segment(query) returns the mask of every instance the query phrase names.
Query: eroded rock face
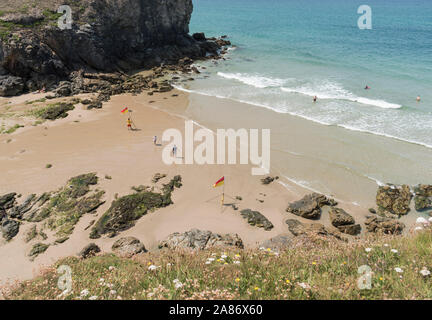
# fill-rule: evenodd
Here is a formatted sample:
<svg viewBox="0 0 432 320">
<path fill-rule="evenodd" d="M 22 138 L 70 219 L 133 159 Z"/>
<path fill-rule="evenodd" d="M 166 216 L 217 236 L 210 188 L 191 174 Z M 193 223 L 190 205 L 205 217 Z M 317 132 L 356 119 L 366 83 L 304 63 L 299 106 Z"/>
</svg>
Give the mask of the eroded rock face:
<svg viewBox="0 0 432 320">
<path fill-rule="evenodd" d="M 273 228 L 273 224 L 263 215 L 259 212 L 257 211 L 253 211 L 249 209 L 246 209 L 241 211 L 241 215 L 247 220 L 250 225 L 265 229 L 267 231 L 271 230 Z"/>
<path fill-rule="evenodd" d="M 244 246 L 242 241 L 237 234 L 228 234 L 222 235 L 214 233 L 210 231 L 204 231 L 197 229 L 193 229 L 183 233 L 176 233 L 169 235 L 167 239 L 159 243 L 159 248 L 180 249 L 198 249 L 202 250 L 211 248 L 216 247 L 232 247 L 243 248 Z"/>
<path fill-rule="evenodd" d="M 115 253 L 122 257 L 131 257 L 139 253 L 145 252 L 147 251 L 145 248 L 144 244 L 138 239 L 134 237 L 125 237 L 127 238 L 122 238 L 118 240 L 113 244 L 112 249 Z"/>
<path fill-rule="evenodd" d="M 50 7 L 45 8 L 43 3 L 39 4 L 40 9 L 8 15 L 3 17 L 11 27 L 6 37 L 0 41 L 0 65 L 8 74 L 4 81 L 0 79 L 0 95 L 18 95 L 24 90 L 35 90 L 44 87 L 50 88 L 62 80 L 72 81 L 75 77 L 73 73 L 80 70 L 88 72 L 107 72 L 128 71 L 140 68 L 148 68 L 165 64 L 174 64 L 184 57 L 195 59 L 218 55 L 218 51 L 226 40 L 210 41 L 203 34 L 196 39 L 189 35 L 189 24 L 193 8 L 192 0 L 78 0 L 69 3 L 72 9 L 73 19 L 72 29 L 61 30 L 57 25 L 57 18 L 54 13 L 46 15 L 41 9 L 55 9 Z M 72 87 L 63 82 L 59 95 L 68 95 L 77 93 Z"/>
<path fill-rule="evenodd" d="M 289 204 L 286 211 L 305 218 L 310 219 L 319 219 L 321 215 L 321 208 L 326 205 L 334 206 L 338 204 L 332 199 L 330 199 L 323 195 L 316 193 L 305 195 L 302 199 Z"/>
<path fill-rule="evenodd" d="M 419 185 L 414 188 L 415 197 L 414 200 L 415 204 L 415 208 L 417 211 L 421 211 L 425 210 L 432 209 L 432 185 Z"/>
<path fill-rule="evenodd" d="M 395 235 L 401 234 L 405 226 L 404 224 L 394 219 L 386 218 L 387 217 L 372 216 L 368 216 L 366 221 L 365 222 L 366 227 L 369 232 L 389 234 L 397 234 Z"/>
<path fill-rule="evenodd" d="M 8 97 L 17 95 L 23 92 L 24 88 L 24 82 L 22 78 L 14 76 L 1 76 L 0 74 L 0 96 Z"/>
<path fill-rule="evenodd" d="M 410 203 L 412 198 L 412 194 L 409 186 L 407 185 L 398 186 L 392 185 L 388 185 L 379 187 L 376 197 L 376 203 L 378 207 L 378 214 L 385 216 L 392 215 L 398 215 L 396 216 L 406 215 L 410 210 Z"/>
</svg>

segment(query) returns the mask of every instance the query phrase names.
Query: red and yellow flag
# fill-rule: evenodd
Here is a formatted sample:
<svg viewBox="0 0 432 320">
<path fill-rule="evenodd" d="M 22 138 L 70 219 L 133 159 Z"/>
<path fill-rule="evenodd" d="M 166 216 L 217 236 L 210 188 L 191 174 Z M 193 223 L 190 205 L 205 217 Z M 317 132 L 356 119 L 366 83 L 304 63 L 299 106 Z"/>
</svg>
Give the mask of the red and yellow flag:
<svg viewBox="0 0 432 320">
<path fill-rule="evenodd" d="M 129 112 L 128 109 L 128 107 L 127 107 L 120 112 L 124 114 Z"/>
<path fill-rule="evenodd" d="M 217 181 L 213 186 L 214 187 L 218 187 L 223 185 L 224 183 L 224 177 L 223 177 Z"/>
</svg>

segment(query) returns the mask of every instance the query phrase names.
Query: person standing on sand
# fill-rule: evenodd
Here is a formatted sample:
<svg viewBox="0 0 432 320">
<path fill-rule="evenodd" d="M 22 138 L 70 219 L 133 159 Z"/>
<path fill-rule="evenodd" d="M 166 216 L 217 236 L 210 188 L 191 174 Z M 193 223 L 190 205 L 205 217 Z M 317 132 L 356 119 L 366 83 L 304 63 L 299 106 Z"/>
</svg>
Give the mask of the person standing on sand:
<svg viewBox="0 0 432 320">
<path fill-rule="evenodd" d="M 127 121 L 127 126 L 128 130 L 132 130 L 132 122 L 130 118 L 128 118 Z"/>
<path fill-rule="evenodd" d="M 154 135 L 153 140 L 154 145 L 157 145 L 157 136 L 155 136 Z"/>
<path fill-rule="evenodd" d="M 177 147 L 178 146 L 174 145 L 172 151 L 173 156 L 176 158 L 177 156 Z"/>
</svg>

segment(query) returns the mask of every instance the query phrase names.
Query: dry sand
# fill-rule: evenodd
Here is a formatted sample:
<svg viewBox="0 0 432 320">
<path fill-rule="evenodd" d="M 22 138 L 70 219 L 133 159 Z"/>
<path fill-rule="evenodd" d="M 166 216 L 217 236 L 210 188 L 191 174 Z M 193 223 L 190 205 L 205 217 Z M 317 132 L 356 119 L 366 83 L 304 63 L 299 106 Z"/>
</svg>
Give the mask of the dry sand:
<svg viewBox="0 0 432 320">
<path fill-rule="evenodd" d="M 120 237 L 134 236 L 140 239 L 148 249 L 155 249 L 158 242 L 173 232 L 182 232 L 195 228 L 207 230 L 218 233 L 238 233 L 247 246 L 256 246 L 262 241 L 287 231 L 284 221 L 291 215 L 285 212 L 288 201 L 297 199 L 301 193 L 288 191 L 277 182 L 267 186 L 261 184 L 260 177 L 252 176 L 249 165 L 188 165 L 178 165 L 168 166 L 163 163 L 161 155 L 163 146 L 154 146 L 152 140 L 153 135 L 161 137 L 164 130 L 175 127 L 184 132 L 184 119 L 157 109 L 187 110 L 189 96 L 182 92 L 175 92 L 178 96 L 173 97 L 172 93 L 158 94 L 151 97 L 146 94 L 136 96 L 128 95 L 115 96 L 100 110 L 86 110 L 82 106 L 71 112 L 67 118 L 33 127 L 21 129 L 13 134 L 0 136 L 0 194 L 16 192 L 25 196 L 29 194 L 55 190 L 64 185 L 69 178 L 83 173 L 97 172 L 100 179 L 99 187 L 106 191 L 106 203 L 93 215 L 89 214 L 81 218 L 69 240 L 62 244 L 50 247 L 32 263 L 27 256 L 34 242 L 27 244 L 22 240 L 31 224 L 23 224 L 17 237 L 8 243 L 0 244 L 0 281 L 30 279 L 44 266 L 50 265 L 59 258 L 76 254 L 91 241 L 88 236 L 91 229 L 84 230 L 90 223 L 107 210 L 115 196 L 130 194 L 132 186 L 149 185 L 154 174 L 158 172 L 168 174 L 162 183 L 179 173 L 183 179 L 183 187 L 173 193 L 173 205 L 148 214 L 139 220 L 133 228 L 112 239 L 101 238 L 95 241 L 103 250 L 109 252 L 113 242 Z M 246 208 L 261 211 L 274 225 L 274 229 L 267 231 L 249 225 L 240 215 L 239 211 Z M 239 208 L 238 212 L 228 206 L 222 208 L 220 202 L 221 189 L 212 188 L 213 183 L 222 176 L 226 177 L 226 203 L 236 202 Z M 139 130 L 131 132 L 126 129 L 126 116 L 119 112 L 126 106 L 133 110 L 133 120 Z M 8 105 L 18 104 L 36 97 L 22 97 Z M 242 196 L 242 201 L 232 200 L 237 196 Z M 52 168 L 47 169 L 45 164 L 52 164 Z M 113 180 L 105 179 L 105 175 L 111 176 Z M 52 242 L 51 236 L 46 243 Z"/>
</svg>

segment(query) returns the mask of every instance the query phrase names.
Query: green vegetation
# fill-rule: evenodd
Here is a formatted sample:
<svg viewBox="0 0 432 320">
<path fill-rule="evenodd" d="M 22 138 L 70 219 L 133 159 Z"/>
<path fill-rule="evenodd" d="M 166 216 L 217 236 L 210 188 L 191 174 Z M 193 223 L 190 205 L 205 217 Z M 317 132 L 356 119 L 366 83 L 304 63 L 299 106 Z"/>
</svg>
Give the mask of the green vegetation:
<svg viewBox="0 0 432 320">
<path fill-rule="evenodd" d="M 54 103 L 56 104 L 51 104 L 45 107 L 30 111 L 30 115 L 46 120 L 54 120 L 62 118 L 66 118 L 68 115 L 68 111 L 70 111 L 74 109 L 74 105 L 69 103 Z"/>
<path fill-rule="evenodd" d="M 49 245 L 41 243 L 36 243 L 32 248 L 29 254 L 29 257 L 34 260 L 38 255 L 43 253 L 48 249 Z"/>
<path fill-rule="evenodd" d="M 0 129 L 0 134 L 10 134 L 14 133 L 17 129 L 24 127 L 23 125 L 15 124 L 15 125 L 7 129 L 6 130 L 4 126 L 3 125 Z"/>
<path fill-rule="evenodd" d="M 270 250 L 233 250 L 233 249 L 202 251 L 196 253 L 164 250 L 153 253 L 142 254 L 132 259 L 120 258 L 109 254 L 82 260 L 75 258 L 67 258 L 60 261 L 34 280 L 23 282 L 10 290 L 6 295 L 6 299 L 99 299 L 432 299 L 432 279 L 428 272 L 432 267 L 430 259 L 432 252 L 432 234 L 430 229 L 417 234 L 404 237 L 387 237 L 373 238 L 350 243 L 317 239 L 312 243 L 304 244 L 293 249 L 276 253 Z M 72 269 L 73 290 L 67 296 L 60 296 L 61 290 L 57 288 L 58 276 L 56 268 L 61 265 L 69 265 Z M 370 289 L 359 289 L 358 282 L 361 276 L 357 271 L 361 265 L 367 265 L 372 269 Z"/>
<path fill-rule="evenodd" d="M 175 188 L 181 188 L 181 176 L 175 176 L 169 183 L 163 186 L 162 193 L 156 193 L 152 191 L 145 191 L 148 189 L 144 186 L 131 188 L 137 192 L 137 193 L 124 196 L 113 201 L 110 208 L 105 212 L 92 229 L 90 236 L 91 239 L 95 239 L 100 237 L 105 234 L 112 236 L 121 231 L 131 228 L 137 220 L 149 212 L 158 208 L 166 207 L 172 203 L 171 195 Z"/>
<path fill-rule="evenodd" d="M 90 185 L 97 185 L 98 179 L 95 173 L 90 173 L 77 176 L 69 180 L 66 186 L 56 192 L 49 194 L 44 194 L 44 198 L 41 200 L 44 204 L 34 215 L 27 220 L 34 222 L 38 222 L 45 221 L 44 226 L 56 232 L 55 234 L 58 239 L 68 237 L 73 231 L 76 224 L 83 214 L 94 212 L 94 211 L 105 202 L 101 200 L 105 192 L 98 190 L 90 191 Z"/>
</svg>

